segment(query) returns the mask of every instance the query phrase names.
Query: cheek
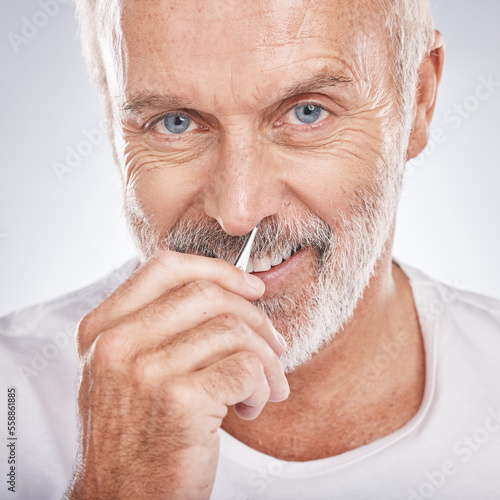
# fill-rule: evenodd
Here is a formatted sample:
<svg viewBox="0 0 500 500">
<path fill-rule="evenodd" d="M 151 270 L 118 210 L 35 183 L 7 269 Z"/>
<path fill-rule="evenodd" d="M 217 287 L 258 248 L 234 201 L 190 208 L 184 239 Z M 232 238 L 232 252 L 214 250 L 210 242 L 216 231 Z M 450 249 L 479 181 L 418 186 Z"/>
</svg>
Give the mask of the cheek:
<svg viewBox="0 0 500 500">
<path fill-rule="evenodd" d="M 287 166 L 285 175 L 287 188 L 291 196 L 331 225 L 334 220 L 342 213 L 349 219 L 349 203 L 356 201 L 356 191 L 369 189 L 375 186 L 380 169 L 384 163 L 382 152 L 384 148 L 383 138 L 378 124 L 368 124 L 364 119 L 352 121 L 341 128 L 330 143 L 310 151 L 281 151 L 279 163 Z"/>
<path fill-rule="evenodd" d="M 285 147 L 272 142 L 263 146 L 262 161 L 266 163 L 266 182 L 285 186 L 284 197 L 285 208 L 293 202 L 305 210 L 311 210 L 332 227 L 341 213 L 349 220 L 349 202 L 354 202 L 357 189 L 371 189 L 375 184 L 379 170 L 383 164 L 384 136 L 381 132 L 382 126 L 370 113 L 360 114 L 342 119 L 333 137 L 320 143 L 303 144 L 299 147 Z M 126 153 L 125 173 L 127 192 L 139 206 L 150 222 L 162 233 L 167 232 L 179 220 L 192 214 L 197 216 L 203 209 L 203 198 L 211 195 L 207 188 L 213 185 L 214 175 L 223 171 L 218 160 L 219 155 L 216 149 L 199 156 L 179 156 L 156 153 L 139 145 L 129 145 Z M 271 185 L 269 192 L 283 192 L 282 188 L 273 190 Z"/>
<path fill-rule="evenodd" d="M 127 196 L 133 199 L 138 205 L 149 221 L 162 233 L 166 231 L 176 223 L 181 217 L 186 216 L 193 207 L 203 184 L 203 166 L 196 162 L 180 162 L 176 164 L 171 158 L 167 161 L 160 155 L 155 155 L 148 151 L 134 151 L 127 156 L 131 159 L 126 164 L 126 190 Z"/>
</svg>

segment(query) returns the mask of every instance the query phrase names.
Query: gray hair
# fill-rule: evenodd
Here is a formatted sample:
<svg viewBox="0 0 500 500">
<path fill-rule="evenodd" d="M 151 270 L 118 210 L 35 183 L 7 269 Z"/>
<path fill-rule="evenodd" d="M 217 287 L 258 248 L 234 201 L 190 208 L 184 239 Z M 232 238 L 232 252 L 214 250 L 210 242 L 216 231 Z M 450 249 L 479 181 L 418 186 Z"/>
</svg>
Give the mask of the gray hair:
<svg viewBox="0 0 500 500">
<path fill-rule="evenodd" d="M 380 0 L 380 17 L 377 21 L 387 38 L 394 55 L 393 66 L 389 69 L 399 89 L 399 101 L 402 117 L 407 117 L 413 105 L 418 78 L 418 67 L 430 49 L 434 39 L 434 27 L 428 0 Z M 101 96 L 108 120 L 111 113 L 111 103 L 113 92 L 119 91 L 119 74 L 124 71 L 120 24 L 122 0 L 75 0 L 77 15 L 79 22 L 83 53 L 92 83 L 96 86 Z M 110 82 L 104 70 L 104 61 L 113 57 L 117 80 Z"/>
<path fill-rule="evenodd" d="M 384 0 L 385 8 L 385 14 L 382 18 L 382 26 L 388 37 L 394 56 L 393 65 L 391 69 L 393 76 L 399 87 L 399 98 L 402 113 L 408 113 L 413 106 L 418 80 L 418 71 L 420 64 L 428 54 L 434 41 L 434 25 L 430 10 L 429 0 Z"/>
<path fill-rule="evenodd" d="M 91 82 L 98 90 L 105 113 L 105 119 L 110 139 L 113 134 L 112 125 L 112 97 L 123 93 L 121 86 L 122 77 L 124 77 L 126 55 L 122 49 L 122 34 L 121 30 L 122 0 L 75 0 L 77 18 L 79 22 L 82 50 Z M 107 75 L 105 69 L 105 63 L 108 59 L 116 71 L 114 75 Z"/>
</svg>

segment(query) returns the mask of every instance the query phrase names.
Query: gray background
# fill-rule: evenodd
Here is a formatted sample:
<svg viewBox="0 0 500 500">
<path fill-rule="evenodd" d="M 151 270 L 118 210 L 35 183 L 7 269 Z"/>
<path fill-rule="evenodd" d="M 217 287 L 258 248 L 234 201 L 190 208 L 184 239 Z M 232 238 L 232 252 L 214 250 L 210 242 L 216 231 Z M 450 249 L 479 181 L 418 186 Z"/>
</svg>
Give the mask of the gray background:
<svg viewBox="0 0 500 500">
<path fill-rule="evenodd" d="M 131 257 L 134 252 L 121 214 L 120 183 L 112 161 L 109 145 L 99 132 L 100 112 L 97 95 L 88 83 L 77 39 L 73 8 L 61 0 L 49 15 L 43 15 L 42 0 L 2 0 L 0 15 L 0 52 L 2 64 L 1 92 L 0 207 L 0 314 L 26 305 L 45 300 L 90 283 Z M 500 254 L 499 216 L 500 212 L 500 163 L 497 152 L 500 138 L 500 86 L 481 102 L 473 96 L 481 78 L 500 82 L 500 39 L 498 25 L 500 18 L 500 0 L 432 0 L 432 9 L 437 27 L 443 32 L 447 45 L 447 60 L 434 121 L 436 139 L 421 157 L 409 165 L 398 220 L 395 255 L 400 260 L 420 268 L 432 276 L 464 288 L 500 298 L 500 272 L 497 260 Z M 79 149 L 83 156 L 75 162 L 70 172 L 55 174 L 54 163 L 65 164 L 68 148 Z M 12 36 L 26 34 L 27 22 L 35 26 L 22 43 L 14 47 Z M 459 115 L 456 106 L 463 106 L 464 117 Z M 96 144 L 85 143 L 89 134 Z"/>
</svg>

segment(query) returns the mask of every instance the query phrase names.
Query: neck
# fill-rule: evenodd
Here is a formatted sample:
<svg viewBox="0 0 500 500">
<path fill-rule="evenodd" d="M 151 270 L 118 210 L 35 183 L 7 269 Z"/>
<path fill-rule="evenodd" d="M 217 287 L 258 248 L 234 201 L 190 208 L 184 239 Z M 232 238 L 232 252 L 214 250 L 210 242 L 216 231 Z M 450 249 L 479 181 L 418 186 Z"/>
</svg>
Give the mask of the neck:
<svg viewBox="0 0 500 500">
<path fill-rule="evenodd" d="M 378 261 L 375 274 L 358 305 L 352 318 L 327 346 L 306 363 L 287 376 L 291 392 L 288 399 L 281 403 L 268 403 L 258 417 L 252 421 L 240 420 L 231 408 L 221 427 L 244 443 L 276 458 L 299 461 L 318 459 L 348 451 L 390 434 L 408 422 L 418 410 L 422 401 L 425 379 L 425 358 L 421 334 L 412 294 L 407 278 L 398 266 L 393 263 L 389 252 Z"/>
</svg>

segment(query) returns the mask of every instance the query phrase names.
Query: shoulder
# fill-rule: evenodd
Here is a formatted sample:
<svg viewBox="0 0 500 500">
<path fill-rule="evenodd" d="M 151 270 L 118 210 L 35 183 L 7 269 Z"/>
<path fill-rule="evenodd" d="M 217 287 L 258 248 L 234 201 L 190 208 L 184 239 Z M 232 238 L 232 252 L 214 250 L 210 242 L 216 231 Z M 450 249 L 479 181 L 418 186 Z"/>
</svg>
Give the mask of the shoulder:
<svg viewBox="0 0 500 500">
<path fill-rule="evenodd" d="M 490 317 L 493 322 L 500 320 L 500 299 L 469 291 L 457 285 L 442 282 L 432 278 L 423 272 L 406 264 L 398 263 L 409 279 L 411 286 L 414 291 L 417 289 L 422 292 L 427 291 L 429 302 L 427 305 L 437 313 L 441 309 L 448 309 L 458 313 L 477 315 L 481 315 L 485 317 Z M 436 301 L 442 302 L 442 308 L 437 307 Z"/>
<path fill-rule="evenodd" d="M 34 391 L 39 390 L 44 391 L 48 387 L 57 387 L 60 394 L 66 394 L 68 387 L 72 387 L 74 377 L 77 372 L 77 360 L 74 339 L 77 326 L 82 317 L 101 302 L 135 270 L 137 262 L 134 258 L 98 281 L 84 288 L 64 295 L 49 301 L 19 310 L 0 318 L 0 377 L 13 387 L 22 384 L 25 389 L 29 387 Z"/>
<path fill-rule="evenodd" d="M 465 290 L 459 287 L 441 282 L 430 277 L 421 271 L 407 265 L 399 264 L 409 279 L 412 289 L 420 320 L 436 327 L 441 337 L 450 338 L 451 342 L 457 343 L 461 340 L 472 350 L 480 350 L 487 356 L 492 354 L 492 350 L 500 349 L 500 300 L 495 298 Z"/>
<path fill-rule="evenodd" d="M 14 311 L 0 318 L 0 339 L 13 338 L 19 339 L 26 338 L 45 338 L 52 332 L 63 330 L 73 329 L 82 316 L 95 307 L 101 302 L 134 271 L 138 263 L 137 259 L 131 259 L 99 280 L 81 289 L 63 295 L 51 300 Z"/>
</svg>

